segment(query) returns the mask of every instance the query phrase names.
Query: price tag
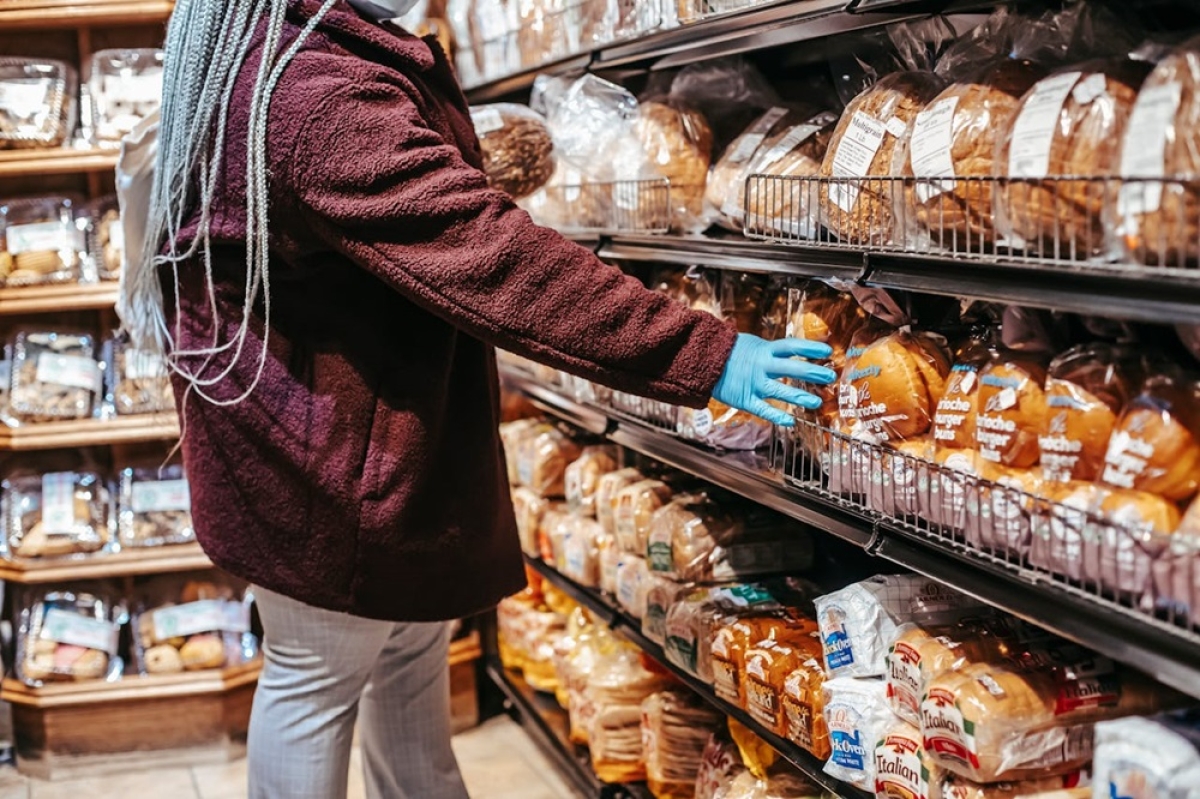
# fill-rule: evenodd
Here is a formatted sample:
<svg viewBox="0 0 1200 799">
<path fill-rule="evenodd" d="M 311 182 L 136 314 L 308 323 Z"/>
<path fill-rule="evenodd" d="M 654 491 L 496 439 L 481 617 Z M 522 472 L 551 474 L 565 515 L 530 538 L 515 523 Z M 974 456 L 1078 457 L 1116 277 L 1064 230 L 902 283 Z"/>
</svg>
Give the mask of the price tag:
<svg viewBox="0 0 1200 799">
<path fill-rule="evenodd" d="M 69 535 L 75 532 L 78 521 L 75 514 L 75 490 L 77 475 L 73 473 L 49 473 L 42 476 L 42 500 L 41 521 L 43 529 L 48 535 Z"/>
<path fill-rule="evenodd" d="M 242 613 L 236 609 L 244 607 L 239 603 L 234 603 L 223 600 L 204 600 L 160 609 L 153 612 L 152 619 L 155 636 L 159 641 L 205 633 L 222 632 L 240 633 L 248 630 L 248 624 L 242 625 Z"/>
<path fill-rule="evenodd" d="M 42 640 L 49 640 L 57 643 L 105 652 L 111 655 L 116 651 L 119 632 L 117 626 L 108 622 L 87 617 L 58 608 L 51 608 L 46 611 L 39 636 Z"/>
<path fill-rule="evenodd" d="M 834 155 L 831 174 L 835 178 L 861 178 L 866 176 L 884 140 L 886 129 L 882 122 L 858 110 L 852 117 Z M 853 211 L 860 190 L 854 185 L 844 185 L 835 183 L 829 187 L 829 198 L 842 210 L 848 213 Z"/>
<path fill-rule="evenodd" d="M 103 100 L 106 104 L 123 103 L 158 105 L 161 101 L 163 80 L 163 73 L 157 70 L 140 74 L 112 75 L 104 76 L 102 83 Z"/>
<path fill-rule="evenodd" d="M 29 117 L 37 113 L 47 105 L 47 101 L 52 85 L 49 81 L 41 80 L 24 80 L 20 81 L 0 81 L 0 109 L 5 111 L 16 117 Z"/>
<path fill-rule="evenodd" d="M 189 511 L 191 506 L 189 485 L 186 479 L 147 481 L 134 482 L 131 487 L 131 506 L 134 514 L 180 511 Z"/>
<path fill-rule="evenodd" d="M 952 158 L 953 124 L 959 97 L 949 97 L 935 103 L 918 114 L 915 121 L 911 143 L 911 167 L 918 181 L 915 190 L 919 200 L 924 203 L 939 195 L 953 190 L 957 184 L 954 179 L 956 174 Z M 925 178 L 945 178 L 941 180 L 926 181 Z"/>
<path fill-rule="evenodd" d="M 37 358 L 35 380 L 40 383 L 83 389 L 95 392 L 99 391 L 101 372 L 99 364 L 93 359 L 87 357 L 62 355 L 51 353 L 40 353 Z"/>
<path fill-rule="evenodd" d="M 900 118 L 894 116 L 887 121 L 886 127 L 887 131 L 897 138 L 903 137 L 907 131 L 907 124 Z"/>
<path fill-rule="evenodd" d="M 1182 86 L 1178 81 L 1142 89 L 1138 96 L 1128 124 L 1125 140 L 1137 144 L 1124 148 L 1121 161 L 1121 177 L 1162 178 L 1166 170 L 1165 158 L 1168 132 L 1174 128 L 1182 96 Z M 1161 207 L 1162 185 L 1156 182 L 1146 183 L 1128 183 L 1122 186 L 1119 199 L 1120 213 L 1125 214 L 1154 213 Z"/>
<path fill-rule="evenodd" d="M 504 121 L 499 111 L 493 108 L 483 108 L 471 111 L 472 121 L 476 131 L 477 136 L 483 137 L 504 127 Z"/>
<path fill-rule="evenodd" d="M 75 231 L 69 226 L 60 221 L 8 226 L 5 230 L 8 252 L 14 256 L 29 252 L 57 251 L 75 249 Z"/>
<path fill-rule="evenodd" d="M 1041 81 L 1025 101 L 1014 124 L 1009 159 L 1009 169 L 1011 177 L 1036 178 L 1046 177 L 1048 173 L 1051 148 L 1065 101 L 1081 77 L 1081 72 L 1068 72 Z"/>
</svg>

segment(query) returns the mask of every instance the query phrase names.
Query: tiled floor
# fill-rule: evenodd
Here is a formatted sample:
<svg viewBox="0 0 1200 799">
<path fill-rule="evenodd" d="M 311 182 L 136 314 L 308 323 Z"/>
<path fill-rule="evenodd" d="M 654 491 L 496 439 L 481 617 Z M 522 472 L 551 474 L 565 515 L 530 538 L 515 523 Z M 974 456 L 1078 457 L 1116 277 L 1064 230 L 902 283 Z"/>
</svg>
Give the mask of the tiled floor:
<svg viewBox="0 0 1200 799">
<path fill-rule="evenodd" d="M 517 725 L 506 717 L 497 717 L 455 739 L 454 745 L 466 783 L 472 799 L 568 799 L 575 796 L 558 777 L 552 766 Z M 227 765 L 131 774 L 114 777 L 51 783 L 26 781 L 10 768 L 0 769 L 0 799 L 177 799 L 243 799 L 246 795 L 246 763 L 242 761 Z M 348 799 L 365 799 L 358 749 L 352 756 Z"/>
</svg>

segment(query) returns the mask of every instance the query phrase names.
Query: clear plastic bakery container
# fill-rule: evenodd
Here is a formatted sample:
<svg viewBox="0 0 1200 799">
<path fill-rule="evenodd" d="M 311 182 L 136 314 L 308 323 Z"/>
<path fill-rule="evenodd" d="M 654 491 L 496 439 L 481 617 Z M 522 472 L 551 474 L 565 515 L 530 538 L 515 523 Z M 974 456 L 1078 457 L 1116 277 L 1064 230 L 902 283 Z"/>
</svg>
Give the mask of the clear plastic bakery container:
<svg viewBox="0 0 1200 799">
<path fill-rule="evenodd" d="M 105 416 L 110 411 L 120 416 L 171 412 L 175 411 L 174 395 L 167 364 L 161 355 L 133 347 L 126 338 L 118 336 L 106 342 L 104 358 L 107 384 Z"/>
<path fill-rule="evenodd" d="M 79 281 L 86 249 L 85 237 L 75 219 L 76 203 L 70 196 L 47 196 L 0 201 L 0 274 L 4 285 L 14 287 Z"/>
<path fill-rule="evenodd" d="M 121 678 L 125 664 L 119 653 L 120 631 L 128 621 L 128 613 L 123 602 L 113 599 L 119 593 L 104 583 L 82 590 L 74 588 L 29 588 L 21 598 L 17 650 L 16 676 L 35 688 L 51 682 L 117 681 Z"/>
<path fill-rule="evenodd" d="M 124 229 L 122 225 L 118 200 L 115 194 L 89 201 L 80 208 L 80 217 L 86 236 L 86 247 L 97 278 L 101 280 L 119 280 L 124 256 Z"/>
<path fill-rule="evenodd" d="M 23 558 L 57 557 L 96 552 L 110 546 L 112 538 L 109 524 L 111 495 L 103 479 L 96 472 L 52 472 L 39 475 L 13 476 L 3 482 L 5 509 L 5 551 L 9 556 Z"/>
<path fill-rule="evenodd" d="M 187 543 L 195 540 L 191 511 L 190 489 L 183 467 L 177 464 L 160 468 L 125 468 L 120 475 L 118 530 L 121 547 L 151 547 Z"/>
<path fill-rule="evenodd" d="M 10 398 L 10 415 L 16 422 L 31 423 L 87 418 L 92 415 L 96 400 L 102 389 L 103 366 L 96 359 L 96 349 L 93 337 L 87 334 L 38 331 L 21 331 L 14 340 L 12 347 L 12 367 Z"/>
<path fill-rule="evenodd" d="M 88 81 L 88 93 L 91 106 L 91 122 L 92 138 L 96 144 L 117 143 L 141 121 L 155 112 L 161 105 L 164 51 L 156 49 L 110 49 L 96 52 L 91 59 Z"/>
<path fill-rule="evenodd" d="M 0 57 L 0 149 L 22 149 L 51 148 L 63 145 L 74 131 L 77 119 L 78 78 L 75 69 L 63 62 L 53 60 L 10 57 Z"/>
</svg>

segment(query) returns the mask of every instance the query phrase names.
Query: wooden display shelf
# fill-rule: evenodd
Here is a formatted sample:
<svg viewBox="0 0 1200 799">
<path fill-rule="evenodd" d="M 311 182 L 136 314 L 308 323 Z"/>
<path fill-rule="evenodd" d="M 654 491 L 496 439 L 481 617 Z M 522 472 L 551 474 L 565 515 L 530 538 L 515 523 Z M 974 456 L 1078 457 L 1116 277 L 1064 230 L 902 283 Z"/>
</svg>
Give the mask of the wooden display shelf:
<svg viewBox="0 0 1200 799">
<path fill-rule="evenodd" d="M 177 416 L 170 414 L 155 414 L 100 420 L 92 419 L 42 423 L 16 427 L 0 426 L 0 451 L 29 451 L 136 443 L 179 438 L 180 432 Z"/>
<path fill-rule="evenodd" d="M 169 17 L 175 5 L 168 0 L 94 0 L 90 2 L 66 2 L 62 0 L 8 0 L 0 4 L 0 30 L 29 29 L 47 30 L 88 26 L 115 26 L 164 23 Z"/>
<path fill-rule="evenodd" d="M 476 631 L 463 638 L 452 642 L 450 646 L 449 661 L 449 676 L 451 696 L 451 716 L 452 730 L 456 734 L 472 728 L 478 725 L 480 715 L 478 685 L 478 663 L 483 656 L 480 632 Z"/>
<path fill-rule="evenodd" d="M 0 178 L 9 178 L 111 171 L 115 170 L 120 152 L 115 149 L 105 149 L 79 150 L 67 148 L 56 148 L 43 150 L 22 150 L 0 151 Z M 0 11 L 0 29 L 4 29 L 7 24 L 4 13 Z"/>
<path fill-rule="evenodd" d="M 72 682 L 52 683 L 39 688 L 32 687 L 14 678 L 5 678 L 0 693 L 0 700 L 43 710 L 48 709 L 156 699 L 173 699 L 183 697 L 225 693 L 257 682 L 262 666 L 261 659 L 235 667 L 176 674 L 129 677 L 115 682 Z"/>
<path fill-rule="evenodd" d="M 208 569 L 213 567 L 211 562 L 196 543 L 169 546 L 127 550 L 112 554 L 97 554 L 66 558 L 0 560 L 0 579 L 21 584 L 41 584 L 68 581 L 79 581 Z"/>
<path fill-rule="evenodd" d="M 114 281 L 92 284 L 55 284 L 35 286 L 0 288 L 0 315 L 65 312 L 113 308 L 116 303 L 119 290 L 118 283 Z"/>
</svg>

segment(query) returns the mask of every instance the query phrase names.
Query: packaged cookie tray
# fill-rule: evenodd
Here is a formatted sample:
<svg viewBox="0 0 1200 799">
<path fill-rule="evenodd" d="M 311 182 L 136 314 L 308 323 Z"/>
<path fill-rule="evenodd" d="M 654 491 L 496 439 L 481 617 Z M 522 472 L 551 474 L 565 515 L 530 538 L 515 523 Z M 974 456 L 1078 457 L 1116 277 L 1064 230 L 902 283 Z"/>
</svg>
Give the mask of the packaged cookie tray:
<svg viewBox="0 0 1200 799">
<path fill-rule="evenodd" d="M 224 668 L 240 665 L 254 660 L 259 655 L 259 641 L 251 632 L 250 611 L 253 598 L 241 585 L 198 578 L 183 579 L 175 575 L 165 575 L 151 579 L 139 587 L 132 623 L 134 665 L 137 673 L 145 675 L 174 674 Z"/>
<path fill-rule="evenodd" d="M 4 286 L 16 287 L 81 281 L 93 271 L 82 226 L 84 222 L 75 220 L 77 204 L 74 198 L 65 196 L 42 197 L 0 200 L 0 279 Z"/>
<path fill-rule="evenodd" d="M 1 550 L 5 557 L 31 559 L 87 554 L 113 550 L 114 544 L 111 522 L 111 496 L 107 486 L 99 474 L 92 472 L 53 472 L 40 475 L 14 476 L 3 481 L 4 513 L 4 532 Z"/>
<path fill-rule="evenodd" d="M 125 665 L 120 653 L 120 631 L 129 619 L 124 603 L 115 598 L 119 595 L 109 586 L 100 584 L 89 588 L 59 588 L 38 591 L 31 588 L 20 599 L 21 605 L 17 647 L 16 676 L 31 686 L 37 687 L 54 682 L 113 681 L 120 679 Z"/>
<path fill-rule="evenodd" d="M 183 467 L 176 465 L 159 468 L 125 468 L 120 474 L 119 508 L 117 525 L 119 542 L 122 547 L 137 548 L 187 543 L 195 540 L 191 511 L 190 491 Z"/>
<path fill-rule="evenodd" d="M 87 251 L 97 279 L 102 280 L 115 280 L 119 278 L 124 256 L 124 229 L 122 225 L 117 197 L 111 195 L 90 201 L 82 206 L 80 210 L 86 235 Z"/>
<path fill-rule="evenodd" d="M 0 149 L 54 148 L 64 144 L 74 131 L 77 115 L 78 78 L 74 68 L 63 62 L 45 59 L 28 59 L 12 57 L 0 57 Z"/>
<path fill-rule="evenodd" d="M 34 330 L 19 332 L 14 338 L 11 349 L 11 378 L 8 414 L 14 423 L 33 423 L 91 418 L 99 409 L 99 399 L 103 386 L 103 365 L 96 359 L 97 351 L 94 337 L 85 333 Z"/>
<path fill-rule="evenodd" d="M 163 74 L 163 51 L 158 49 L 108 49 L 93 53 L 88 72 L 88 98 L 90 105 L 91 138 L 95 144 L 116 144 L 134 129 L 139 122 L 157 111 L 161 103 Z"/>
<path fill-rule="evenodd" d="M 118 336 L 105 342 L 103 359 L 106 376 L 106 391 L 103 411 L 114 413 L 119 416 L 159 413 L 174 413 L 176 409 L 173 390 L 166 361 L 160 355 L 135 348 L 122 337 Z"/>
</svg>

